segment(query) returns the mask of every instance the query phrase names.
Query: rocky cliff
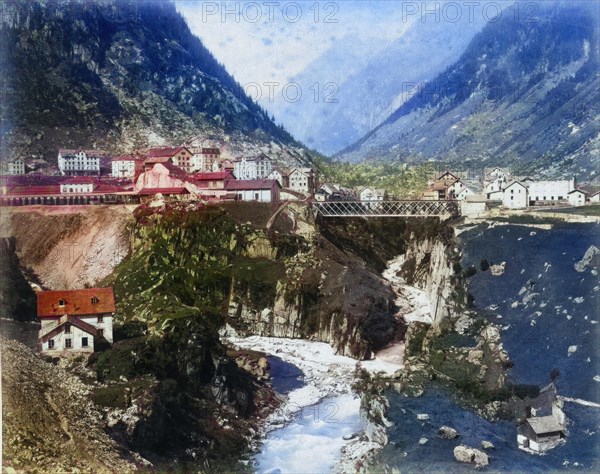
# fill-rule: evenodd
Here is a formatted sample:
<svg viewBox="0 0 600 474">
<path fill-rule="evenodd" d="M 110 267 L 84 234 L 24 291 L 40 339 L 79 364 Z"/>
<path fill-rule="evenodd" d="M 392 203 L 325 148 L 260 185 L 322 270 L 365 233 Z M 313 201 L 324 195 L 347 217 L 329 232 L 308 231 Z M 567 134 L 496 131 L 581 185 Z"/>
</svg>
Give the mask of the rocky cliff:
<svg viewBox="0 0 600 474">
<path fill-rule="evenodd" d="M 431 315 L 434 327 L 438 326 L 444 318 L 456 316 L 458 303 L 457 298 L 456 273 L 452 263 L 455 250 L 448 238 L 440 235 L 419 239 L 413 234 L 410 239 L 405 252 L 402 257 L 402 275 L 407 283 L 425 291 L 429 299 L 431 307 Z"/>
</svg>

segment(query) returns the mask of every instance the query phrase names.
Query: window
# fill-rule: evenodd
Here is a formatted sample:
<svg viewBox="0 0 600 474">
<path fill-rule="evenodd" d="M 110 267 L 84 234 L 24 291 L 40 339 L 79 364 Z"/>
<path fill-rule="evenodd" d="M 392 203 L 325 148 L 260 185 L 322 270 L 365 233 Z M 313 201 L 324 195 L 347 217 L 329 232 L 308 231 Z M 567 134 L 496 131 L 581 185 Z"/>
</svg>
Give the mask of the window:
<svg viewBox="0 0 600 474">
<path fill-rule="evenodd" d="M 48 349 L 53 349 L 55 345 L 55 343 L 54 339 L 50 339 L 48 342 Z"/>
<path fill-rule="evenodd" d="M 58 301 L 59 306 L 65 306 L 65 300 L 63 299 L 59 299 L 59 303 Z"/>
<path fill-rule="evenodd" d="M 68 349 L 72 348 L 72 341 L 69 337 L 69 339 L 65 339 L 65 348 Z"/>
<path fill-rule="evenodd" d="M 66 333 L 70 333 L 71 331 L 71 325 L 69 324 L 65 324 L 64 328 L 64 332 Z"/>
<path fill-rule="evenodd" d="M 254 195 L 254 199 L 257 200 L 259 200 L 259 193 L 255 193 Z"/>
<path fill-rule="evenodd" d="M 97 297 L 95 296 L 94 295 L 91 299 L 91 303 L 93 304 L 97 304 L 99 301 Z"/>
<path fill-rule="evenodd" d="M 81 342 L 82 347 L 88 347 L 88 337 L 82 337 L 82 344 Z"/>
<path fill-rule="evenodd" d="M 103 316 L 99 315 L 97 318 L 97 322 L 100 323 L 104 322 L 103 321 Z"/>
<path fill-rule="evenodd" d="M 97 332 L 98 330 L 98 335 L 99 337 L 103 337 L 103 329 L 98 329 Z"/>
</svg>

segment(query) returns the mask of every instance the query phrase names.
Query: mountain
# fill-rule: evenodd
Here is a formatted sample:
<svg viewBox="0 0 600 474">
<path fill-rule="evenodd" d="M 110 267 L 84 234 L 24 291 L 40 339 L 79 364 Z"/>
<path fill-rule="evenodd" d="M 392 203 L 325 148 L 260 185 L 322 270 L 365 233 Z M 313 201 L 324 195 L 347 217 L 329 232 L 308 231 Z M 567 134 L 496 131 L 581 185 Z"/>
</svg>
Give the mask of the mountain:
<svg viewBox="0 0 600 474">
<path fill-rule="evenodd" d="M 407 97 L 407 90 L 411 84 L 428 81 L 459 59 L 473 36 L 483 27 L 484 15 L 474 14 L 472 20 L 465 13 L 458 22 L 434 21 L 433 15 L 425 21 L 418 19 L 412 22 L 400 36 L 392 41 L 379 39 L 362 40 L 351 36 L 340 39 L 327 51 L 291 81 L 300 84 L 304 93 L 299 101 L 291 103 L 282 100 L 270 108 L 277 119 L 306 144 L 325 154 L 332 154 L 355 142 L 386 119 Z M 315 96 L 315 83 L 319 90 L 319 95 Z"/>
<path fill-rule="evenodd" d="M 286 131 L 272 122 L 266 112 L 245 95 L 242 88 L 192 33 L 174 5 L 168 1 L 115 1 L 31 2 L 22 0 L 3 10 L 0 32 L 2 83 L 1 133 L 4 155 L 38 155 L 55 156 L 58 147 L 94 147 L 120 151 L 172 142 L 178 143 L 191 136 L 201 136 L 230 143 L 230 148 L 256 147 L 272 144 L 301 148 Z"/>
<path fill-rule="evenodd" d="M 338 159 L 349 161 L 377 159 L 410 162 L 432 160 L 468 163 L 472 165 L 506 165 L 525 172 L 543 171 L 548 175 L 574 174 L 589 177 L 594 175 L 598 167 L 599 129 L 600 122 L 599 37 L 600 16 L 597 2 L 563 3 L 538 10 L 537 16 L 528 18 L 505 15 L 490 23 L 474 38 L 458 61 L 430 82 L 392 114 L 387 120 L 356 143 L 337 154 Z"/>
</svg>

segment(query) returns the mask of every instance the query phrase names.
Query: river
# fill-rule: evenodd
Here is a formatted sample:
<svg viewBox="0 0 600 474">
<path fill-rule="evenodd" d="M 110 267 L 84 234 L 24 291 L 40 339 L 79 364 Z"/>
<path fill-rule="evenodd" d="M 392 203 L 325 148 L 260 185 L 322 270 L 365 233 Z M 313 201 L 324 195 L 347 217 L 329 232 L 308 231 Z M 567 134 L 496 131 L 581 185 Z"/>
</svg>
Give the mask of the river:
<svg viewBox="0 0 600 474">
<path fill-rule="evenodd" d="M 508 373 L 514 382 L 541 385 L 548 382 L 550 371 L 556 367 L 560 372 L 557 383 L 559 395 L 600 402 L 599 310 L 600 306 L 598 268 L 590 267 L 579 273 L 574 267 L 592 244 L 600 248 L 600 226 L 593 224 L 566 224 L 545 230 L 513 225 L 494 226 L 486 229 L 480 226 L 461 235 L 463 243 L 463 268 L 473 264 L 479 271 L 469 281 L 469 291 L 475 298 L 475 305 L 483 310 L 488 320 L 501 326 L 504 346 L 515 365 Z M 600 409 L 565 403 L 564 410 L 568 420 L 568 442 L 543 456 L 530 455 L 517 449 L 515 424 L 511 422 L 488 422 L 457 403 L 450 394 L 430 387 L 421 398 L 410 398 L 394 392 L 389 392 L 390 406 L 389 417 L 395 424 L 389 431 L 390 442 L 378 457 L 378 465 L 407 472 L 457 472 L 474 471 L 471 466 L 457 463 L 453 457 L 453 447 L 462 443 L 480 448 L 483 440 L 492 442 L 496 449 L 488 451 L 491 463 L 485 472 L 600 472 Z M 482 258 L 492 263 L 506 262 L 504 274 L 497 276 L 479 269 Z M 442 425 L 450 425 L 462 435 L 456 440 L 442 440 L 437 437 L 437 429 Z M 429 420 L 418 420 L 416 414 L 429 414 Z M 425 444 L 418 444 L 421 438 L 429 439 Z"/>
</svg>

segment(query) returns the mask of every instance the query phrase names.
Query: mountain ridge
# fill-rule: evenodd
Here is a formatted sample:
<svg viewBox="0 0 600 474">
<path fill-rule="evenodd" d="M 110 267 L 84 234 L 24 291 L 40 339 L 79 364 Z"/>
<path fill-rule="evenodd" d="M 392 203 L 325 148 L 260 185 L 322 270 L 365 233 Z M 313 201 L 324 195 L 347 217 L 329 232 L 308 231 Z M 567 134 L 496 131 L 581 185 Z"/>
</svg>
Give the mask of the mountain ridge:
<svg viewBox="0 0 600 474">
<path fill-rule="evenodd" d="M 3 15 L 0 33 L 2 44 L 1 69 L 4 73 L 1 119 L 2 151 L 4 156 L 35 155 L 52 156 L 59 147 L 85 147 L 106 148 L 121 152 L 147 146 L 184 142 L 188 137 L 200 135 L 234 144 L 231 148 L 243 149 L 246 143 L 255 148 L 273 143 L 299 150 L 303 147 L 284 129 L 273 122 L 265 110 L 250 99 L 236 81 L 191 32 L 172 2 L 110 0 L 97 2 L 42 3 L 21 1 Z"/>
<path fill-rule="evenodd" d="M 525 171 L 542 171 L 554 175 L 573 173 L 580 175 L 593 174 L 598 157 L 598 128 L 600 123 L 598 67 L 600 63 L 599 57 L 598 10 L 583 4 L 556 5 L 542 10 L 534 22 L 515 22 L 509 17 L 490 23 L 474 38 L 459 60 L 423 87 L 385 121 L 354 144 L 337 154 L 336 158 L 346 161 L 377 159 L 408 162 L 445 161 L 514 166 Z"/>
</svg>

